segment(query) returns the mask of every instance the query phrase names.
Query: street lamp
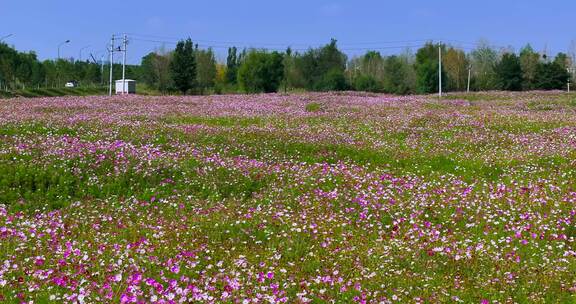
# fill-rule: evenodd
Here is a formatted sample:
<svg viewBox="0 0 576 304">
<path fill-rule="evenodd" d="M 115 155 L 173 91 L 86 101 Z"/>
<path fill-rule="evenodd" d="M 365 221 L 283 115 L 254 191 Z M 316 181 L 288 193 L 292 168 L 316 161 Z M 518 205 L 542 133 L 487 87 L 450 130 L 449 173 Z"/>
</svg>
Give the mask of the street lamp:
<svg viewBox="0 0 576 304">
<path fill-rule="evenodd" d="M 63 42 L 58 45 L 58 61 L 60 58 L 60 50 L 61 46 L 70 42 L 70 40 L 67 40 Z"/>
<path fill-rule="evenodd" d="M 1 42 L 5 39 L 10 37 L 14 35 L 13 34 L 9 34 L 0 38 L 0 42 Z"/>
<path fill-rule="evenodd" d="M 87 45 L 83 47 L 79 50 L 79 61 L 83 60 L 82 59 L 82 52 L 83 50 L 88 48 L 92 46 L 91 45 Z"/>
</svg>

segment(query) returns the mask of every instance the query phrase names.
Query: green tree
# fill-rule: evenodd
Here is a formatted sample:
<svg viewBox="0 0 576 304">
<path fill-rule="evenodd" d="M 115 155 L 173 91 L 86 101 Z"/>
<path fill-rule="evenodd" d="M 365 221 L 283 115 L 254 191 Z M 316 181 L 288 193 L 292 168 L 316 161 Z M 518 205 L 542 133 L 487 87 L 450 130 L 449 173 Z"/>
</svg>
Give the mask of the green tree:
<svg viewBox="0 0 576 304">
<path fill-rule="evenodd" d="M 288 88 L 298 87 L 301 82 L 300 80 L 301 78 L 300 74 L 298 73 L 298 69 L 295 68 L 295 56 L 298 55 L 293 53 L 291 48 L 289 46 L 284 54 L 284 58 L 283 62 L 284 66 L 284 72 L 283 81 L 284 91 L 286 92 Z"/>
<path fill-rule="evenodd" d="M 337 41 L 332 39 L 330 43 L 323 47 L 316 49 L 311 49 L 301 56 L 296 59 L 295 64 L 302 78 L 305 88 L 318 91 L 342 90 L 347 88 L 346 81 L 344 74 L 346 67 L 347 57 L 337 47 Z"/>
<path fill-rule="evenodd" d="M 237 77 L 238 69 L 240 65 L 240 59 L 241 59 L 238 54 L 238 51 L 236 47 L 232 47 L 228 49 L 228 53 L 226 65 L 227 69 L 226 70 L 226 79 L 228 83 L 228 84 L 235 85 L 237 82 Z"/>
<path fill-rule="evenodd" d="M 353 89 L 357 91 L 374 92 L 380 92 L 382 89 L 381 85 L 374 77 L 370 75 L 361 74 L 357 76 L 356 76 L 353 81 Z"/>
<path fill-rule="evenodd" d="M 101 80 L 101 70 L 99 65 L 95 63 L 88 63 L 86 67 L 86 73 L 85 71 L 84 81 L 85 83 L 94 85 L 98 84 Z"/>
<path fill-rule="evenodd" d="M 557 54 L 553 62 L 557 64 L 563 68 L 566 69 L 570 68 L 572 64 L 570 57 L 566 54 L 561 52 Z"/>
<path fill-rule="evenodd" d="M 140 81 L 152 88 L 157 89 L 163 93 L 169 91 L 174 87 L 173 82 L 173 78 L 171 72 L 172 52 L 168 52 L 163 47 L 142 57 L 139 73 Z"/>
<path fill-rule="evenodd" d="M 194 47 L 190 38 L 185 41 L 179 41 L 174 52 L 173 53 L 170 68 L 175 87 L 181 92 L 185 94 L 195 87 L 196 77 L 196 64 Z"/>
<path fill-rule="evenodd" d="M 158 76 L 155 69 L 155 62 L 159 55 L 154 52 L 152 52 L 144 56 L 141 60 L 141 73 L 140 78 L 142 82 L 148 86 L 153 88 L 157 88 Z"/>
<path fill-rule="evenodd" d="M 386 73 L 384 66 L 384 59 L 379 52 L 370 51 L 361 57 L 352 59 L 349 63 L 347 72 L 349 81 L 352 85 L 353 89 L 361 91 L 379 92 L 382 91 L 383 79 Z"/>
<path fill-rule="evenodd" d="M 471 62 L 474 82 L 476 90 L 491 90 L 499 88 L 496 78 L 496 74 L 494 69 L 498 61 L 498 53 L 485 41 L 480 41 L 478 46 L 471 54 Z"/>
<path fill-rule="evenodd" d="M 559 62 L 553 61 L 555 62 L 544 63 L 540 63 L 536 69 L 535 88 L 543 90 L 560 90 L 565 88 L 570 77 L 570 75 L 566 69 Z"/>
<path fill-rule="evenodd" d="M 418 50 L 416 54 L 416 60 L 415 67 L 417 79 L 417 93 L 430 93 L 438 91 L 439 77 L 439 71 L 438 73 L 439 66 L 438 59 L 439 45 L 435 45 L 431 43 L 427 43 L 426 45 Z M 443 87 L 444 89 L 447 82 L 447 78 L 443 68 L 442 68 Z M 439 49 L 443 52 L 445 48 L 442 44 Z"/>
<path fill-rule="evenodd" d="M 518 91 L 522 90 L 522 70 L 519 58 L 516 54 L 510 53 L 505 53 L 500 62 L 496 65 L 495 70 L 497 77 L 498 82 L 501 86 L 499 88 L 503 90 Z"/>
<path fill-rule="evenodd" d="M 406 94 L 412 92 L 413 88 L 410 83 L 410 79 L 412 71 L 412 67 L 407 60 L 407 59 L 401 56 L 388 56 L 385 61 L 385 66 L 386 74 L 384 75 L 383 86 L 383 90 L 388 93 L 399 94 Z"/>
<path fill-rule="evenodd" d="M 284 77 L 284 70 L 283 55 L 277 52 L 268 53 L 264 51 L 252 50 L 247 54 L 245 59 L 240 67 L 238 71 L 238 82 L 243 91 L 250 93 L 271 92 L 276 92 L 278 89 Z"/>
<path fill-rule="evenodd" d="M 445 69 L 447 76 L 446 85 L 447 91 L 462 91 L 465 89 L 467 81 L 468 71 L 469 62 L 466 55 L 462 50 L 458 50 L 452 47 L 450 47 L 443 58 L 443 68 Z"/>
<path fill-rule="evenodd" d="M 217 72 L 216 67 L 216 60 L 212 49 L 204 50 L 198 49 L 196 50 L 197 72 L 197 77 L 196 82 L 201 94 L 204 94 L 204 90 L 214 87 Z"/>
<path fill-rule="evenodd" d="M 524 90 L 531 90 L 535 88 L 536 84 L 537 68 L 539 64 L 540 59 L 540 55 L 533 50 L 529 43 L 528 45 L 521 49 L 519 58 L 522 70 L 523 84 L 522 86 Z"/>
</svg>

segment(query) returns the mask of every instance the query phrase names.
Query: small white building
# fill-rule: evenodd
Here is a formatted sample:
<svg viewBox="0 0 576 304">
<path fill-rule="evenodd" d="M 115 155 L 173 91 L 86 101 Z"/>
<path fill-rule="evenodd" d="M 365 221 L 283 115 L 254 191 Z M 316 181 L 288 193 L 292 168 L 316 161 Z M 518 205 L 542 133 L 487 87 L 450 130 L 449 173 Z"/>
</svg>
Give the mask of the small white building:
<svg viewBox="0 0 576 304">
<path fill-rule="evenodd" d="M 115 85 L 116 94 L 136 94 L 136 82 L 135 80 L 127 79 L 123 79 L 125 80 L 119 79 L 121 80 L 116 80 Z"/>
</svg>

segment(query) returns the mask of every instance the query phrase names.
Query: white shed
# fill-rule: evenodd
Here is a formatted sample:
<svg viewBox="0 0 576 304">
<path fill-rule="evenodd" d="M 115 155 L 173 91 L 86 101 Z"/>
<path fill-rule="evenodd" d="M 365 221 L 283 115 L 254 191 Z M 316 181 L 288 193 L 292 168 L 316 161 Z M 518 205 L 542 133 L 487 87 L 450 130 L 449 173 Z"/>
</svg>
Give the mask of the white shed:
<svg viewBox="0 0 576 304">
<path fill-rule="evenodd" d="M 115 85 L 116 90 L 116 94 L 136 94 L 136 82 L 135 80 L 127 79 L 123 79 L 125 80 L 119 79 L 121 80 L 116 80 Z"/>
</svg>

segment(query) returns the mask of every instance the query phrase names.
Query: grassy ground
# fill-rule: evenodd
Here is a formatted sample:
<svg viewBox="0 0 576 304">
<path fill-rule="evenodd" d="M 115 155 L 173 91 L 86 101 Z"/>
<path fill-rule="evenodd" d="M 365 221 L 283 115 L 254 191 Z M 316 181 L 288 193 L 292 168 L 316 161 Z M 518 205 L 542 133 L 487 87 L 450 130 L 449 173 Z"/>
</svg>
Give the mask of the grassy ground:
<svg viewBox="0 0 576 304">
<path fill-rule="evenodd" d="M 106 95 L 108 94 L 108 86 L 103 87 L 89 87 L 67 88 L 48 88 L 26 89 L 22 89 L 10 91 L 6 91 L 0 90 L 0 98 L 27 97 L 27 98 L 42 97 L 72 96 L 83 96 Z M 138 87 L 138 94 L 141 95 L 154 95 L 152 96 L 162 95 L 161 92 L 148 87 L 146 85 L 140 84 Z"/>
<path fill-rule="evenodd" d="M 478 93 L 470 97 L 453 95 L 443 100 L 425 96 L 400 97 L 358 93 L 181 97 L 174 96 L 72 97 L 53 99 L 9 99 L 0 106 L 0 230 L 0 298 L 8 302 L 109 302 L 308 303 L 453 302 L 478 303 L 570 303 L 576 301 L 576 176 L 576 96 L 557 92 L 505 93 Z"/>
<path fill-rule="evenodd" d="M 22 89 L 11 91 L 0 91 L 0 98 L 23 97 L 44 97 L 67 96 L 79 96 L 102 95 L 107 94 L 108 89 L 103 87 L 80 87 L 78 88 L 49 88 L 27 89 Z"/>
</svg>

